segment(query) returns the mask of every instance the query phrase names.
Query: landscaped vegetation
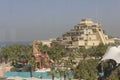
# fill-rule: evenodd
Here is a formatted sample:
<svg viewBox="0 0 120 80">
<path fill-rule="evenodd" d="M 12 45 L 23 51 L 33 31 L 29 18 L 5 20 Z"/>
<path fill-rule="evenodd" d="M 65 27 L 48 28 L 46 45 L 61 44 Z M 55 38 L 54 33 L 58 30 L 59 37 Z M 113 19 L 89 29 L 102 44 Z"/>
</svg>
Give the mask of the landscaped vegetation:
<svg viewBox="0 0 120 80">
<path fill-rule="evenodd" d="M 68 71 L 69 68 L 74 74 L 74 78 L 78 79 L 91 80 L 96 80 L 97 78 L 98 73 L 96 68 L 98 64 L 99 61 L 106 51 L 106 50 L 108 46 L 106 45 L 100 44 L 99 46 L 93 47 L 87 49 L 84 47 L 82 47 L 78 49 L 65 49 L 64 46 L 57 46 L 53 45 L 50 47 L 49 47 L 46 45 L 39 44 L 40 51 L 41 50 L 47 52 L 48 56 L 49 54 L 50 59 L 54 61 L 55 62 L 60 65 L 60 64 L 64 63 L 64 67 L 66 67 L 66 70 L 62 70 L 61 68 L 58 68 L 56 71 L 55 68 L 51 68 L 52 71 L 50 73 L 54 78 L 55 74 L 55 71 L 59 72 L 61 76 L 62 74 L 66 80 L 67 71 L 68 73 L 69 69 Z M 33 60 L 31 56 L 32 54 L 32 45 L 28 45 L 14 44 L 16 45 L 11 45 L 3 47 L 1 47 L 0 58 L 0 62 L 11 63 L 14 61 L 17 61 L 19 59 L 21 52 L 24 52 L 25 56 L 24 58 L 31 64 L 31 66 L 33 69 L 34 70 L 35 61 Z M 118 74 L 117 74 L 118 70 L 115 70 L 109 78 L 109 80 L 118 80 L 117 78 L 118 78 Z M 79 59 L 79 63 L 78 64 L 76 58 Z M 12 64 L 11 64 L 12 66 L 14 65 Z M 14 69 L 14 70 L 18 71 L 15 69 Z M 24 70 L 26 70 L 25 68 Z M 117 77 L 116 79 L 116 75 Z"/>
</svg>

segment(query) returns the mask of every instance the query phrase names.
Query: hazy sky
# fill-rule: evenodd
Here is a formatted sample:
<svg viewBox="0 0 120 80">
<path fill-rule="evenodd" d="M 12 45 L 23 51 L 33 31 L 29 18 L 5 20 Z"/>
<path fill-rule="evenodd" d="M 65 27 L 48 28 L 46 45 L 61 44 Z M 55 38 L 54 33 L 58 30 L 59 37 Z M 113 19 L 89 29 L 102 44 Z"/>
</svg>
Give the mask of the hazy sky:
<svg viewBox="0 0 120 80">
<path fill-rule="evenodd" d="M 43 40 L 60 36 L 65 32 L 68 31 L 73 28 L 74 25 L 79 23 L 80 22 L 82 18 L 90 18 L 95 22 L 101 23 L 103 27 L 103 28 L 107 33 L 108 34 L 114 36 L 120 36 L 120 0 L 0 0 L 0 41 L 16 41 L 37 40 L 35 39 Z"/>
</svg>

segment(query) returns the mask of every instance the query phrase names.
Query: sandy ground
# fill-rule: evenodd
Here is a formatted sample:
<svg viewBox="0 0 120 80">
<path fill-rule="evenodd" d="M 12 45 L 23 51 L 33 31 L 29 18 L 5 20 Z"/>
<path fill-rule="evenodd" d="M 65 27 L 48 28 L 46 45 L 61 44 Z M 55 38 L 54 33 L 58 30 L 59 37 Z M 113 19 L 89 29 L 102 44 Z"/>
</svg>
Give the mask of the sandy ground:
<svg viewBox="0 0 120 80">
<path fill-rule="evenodd" d="M 3 63 L 1 64 L 0 65 L 0 77 L 3 77 L 4 73 L 4 72 L 9 71 L 10 71 L 10 67 L 11 69 L 10 64 L 7 64 Z"/>
<path fill-rule="evenodd" d="M 12 80 L 10 79 L 17 80 L 42 80 L 44 79 L 39 79 L 32 77 L 33 78 L 28 78 L 16 77 L 9 77 L 6 79 L 10 80 L 8 79 Z"/>
<path fill-rule="evenodd" d="M 10 80 L 8 79 L 12 80 L 10 79 L 17 80 L 53 80 L 51 79 L 40 79 L 32 77 L 33 78 L 28 78 L 16 77 L 10 77 L 6 79 Z M 56 80 L 61 80 L 59 79 L 53 79 Z M 63 78 L 62 80 L 64 80 Z"/>
</svg>

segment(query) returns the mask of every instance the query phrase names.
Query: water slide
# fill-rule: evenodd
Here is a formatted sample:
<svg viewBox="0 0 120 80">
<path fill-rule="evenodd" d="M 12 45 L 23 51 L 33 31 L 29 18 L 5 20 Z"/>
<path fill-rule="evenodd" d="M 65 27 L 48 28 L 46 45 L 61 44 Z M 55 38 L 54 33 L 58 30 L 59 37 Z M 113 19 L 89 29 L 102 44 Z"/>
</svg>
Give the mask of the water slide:
<svg viewBox="0 0 120 80">
<path fill-rule="evenodd" d="M 105 44 L 106 44 L 105 38 L 103 32 L 104 31 L 99 31 L 99 29 L 95 29 L 97 30 L 97 34 L 100 38 L 100 39 L 104 45 Z"/>
</svg>

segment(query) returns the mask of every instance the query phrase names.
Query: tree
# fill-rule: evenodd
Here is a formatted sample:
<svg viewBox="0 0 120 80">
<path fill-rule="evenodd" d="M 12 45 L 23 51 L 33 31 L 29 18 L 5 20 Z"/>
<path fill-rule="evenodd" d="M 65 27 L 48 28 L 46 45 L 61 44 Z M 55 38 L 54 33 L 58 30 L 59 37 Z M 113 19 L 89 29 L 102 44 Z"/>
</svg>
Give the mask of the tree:
<svg viewBox="0 0 120 80">
<path fill-rule="evenodd" d="M 63 68 L 64 80 L 66 80 L 67 75 L 69 78 L 70 70 L 71 72 L 74 68 L 72 63 L 70 59 L 69 59 L 65 61 L 64 62 L 64 68 Z"/>
<path fill-rule="evenodd" d="M 77 51 L 79 54 L 80 57 L 81 55 L 84 61 L 88 55 L 88 53 L 85 47 L 80 47 Z"/>
<path fill-rule="evenodd" d="M 108 45 L 100 44 L 96 47 L 95 57 L 96 56 L 97 57 L 101 57 L 102 59 L 102 57 L 105 53 L 107 49 Z"/>
<path fill-rule="evenodd" d="M 98 60 L 90 59 L 88 60 L 82 60 L 76 68 L 75 70 L 74 77 L 75 78 L 79 79 L 92 80 L 96 80 L 97 76 L 97 72 L 96 67 L 98 63 Z"/>
<path fill-rule="evenodd" d="M 55 65 L 53 63 L 51 66 L 51 71 L 47 73 L 49 74 L 47 75 L 51 75 L 52 76 L 52 80 L 54 80 L 54 79 L 56 72 Z"/>
<path fill-rule="evenodd" d="M 97 55 L 96 57 L 96 52 L 97 46 L 92 46 L 92 47 L 87 49 L 87 53 L 88 52 L 90 57 L 95 57 L 96 60 Z"/>
<path fill-rule="evenodd" d="M 35 69 L 36 62 L 35 62 L 34 58 L 32 58 L 29 60 L 30 64 L 29 69 L 30 67 L 29 71 L 30 69 L 30 76 L 33 77 L 33 72 Z"/>
<path fill-rule="evenodd" d="M 57 60 L 57 61 L 61 59 L 65 51 L 65 48 L 62 46 L 53 46 L 55 45 L 51 46 L 48 52 L 48 54 L 52 60 Z"/>
<path fill-rule="evenodd" d="M 60 66 L 57 70 L 57 72 L 60 76 L 60 80 L 62 80 L 61 77 L 62 79 L 62 75 L 64 75 L 64 73 L 61 67 Z"/>
<path fill-rule="evenodd" d="M 5 63 L 7 64 L 8 62 L 8 58 L 10 55 L 10 49 L 7 45 L 7 47 L 2 47 L 2 51 Z"/>
</svg>

